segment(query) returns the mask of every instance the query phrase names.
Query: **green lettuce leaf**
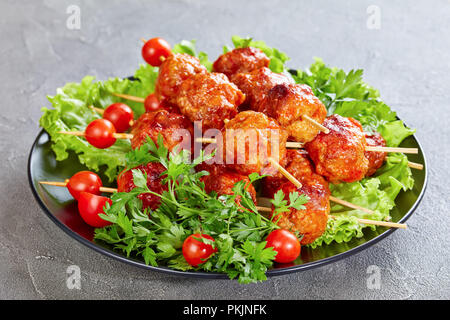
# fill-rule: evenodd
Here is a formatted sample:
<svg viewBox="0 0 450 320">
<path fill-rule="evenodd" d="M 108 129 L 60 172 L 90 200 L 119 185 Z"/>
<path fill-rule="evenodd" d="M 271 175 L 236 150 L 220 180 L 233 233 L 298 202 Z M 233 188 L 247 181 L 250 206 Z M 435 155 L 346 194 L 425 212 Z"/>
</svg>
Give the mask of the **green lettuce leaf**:
<svg viewBox="0 0 450 320">
<path fill-rule="evenodd" d="M 352 70 L 347 73 L 341 69 L 328 67 L 320 58 L 315 58 L 315 62 L 306 70 L 297 70 L 297 74 L 293 76 L 296 82 L 309 85 L 312 89 L 314 93 L 325 105 L 329 114 L 335 113 L 335 108 L 345 101 L 368 101 L 379 97 L 379 92 L 362 81 L 363 70 Z"/>
<path fill-rule="evenodd" d="M 361 123 L 365 131 L 370 132 L 378 131 L 383 137 L 385 139 L 388 146 L 395 147 L 399 145 L 405 138 L 413 134 L 416 131 L 406 127 L 401 120 L 398 120 L 395 112 L 391 110 L 389 106 L 380 101 L 372 100 L 367 101 L 347 101 L 343 102 L 337 106 L 334 112 L 342 116 L 355 118 Z"/>
<path fill-rule="evenodd" d="M 92 105 L 99 108 L 104 108 L 115 102 L 124 101 L 123 99 L 115 97 L 111 93 L 123 93 L 141 97 L 145 97 L 154 90 L 154 85 L 157 75 L 157 69 L 147 65 L 142 65 L 136 72 L 135 77 L 137 81 L 116 78 L 101 82 L 95 82 L 93 76 L 87 76 L 79 83 L 68 83 L 62 88 L 57 89 L 56 95 L 48 97 L 54 109 L 42 108 L 43 114 L 40 120 L 40 124 L 51 136 L 53 150 L 58 161 L 66 160 L 70 151 L 76 152 L 81 163 L 85 165 L 90 169 L 96 171 L 104 170 L 110 181 L 114 180 L 118 171 L 125 166 L 125 154 L 131 149 L 129 141 L 119 140 L 111 147 L 107 149 L 98 149 L 92 146 L 82 137 L 59 134 L 60 131 L 83 131 L 90 122 L 101 117 L 87 107 Z M 133 110 L 136 118 L 145 111 L 142 103 L 125 101 Z"/>
</svg>

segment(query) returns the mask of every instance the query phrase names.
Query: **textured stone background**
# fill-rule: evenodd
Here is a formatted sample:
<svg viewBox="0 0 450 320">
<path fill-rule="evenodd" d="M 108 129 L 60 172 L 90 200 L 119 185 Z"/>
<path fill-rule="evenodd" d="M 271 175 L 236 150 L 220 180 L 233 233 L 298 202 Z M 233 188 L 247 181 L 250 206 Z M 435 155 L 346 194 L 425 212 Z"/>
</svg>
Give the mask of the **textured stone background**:
<svg viewBox="0 0 450 320">
<path fill-rule="evenodd" d="M 1 113 L 0 118 L 1 173 L 0 195 L 0 298 L 67 299 L 89 298 L 112 299 L 128 298 L 135 299 L 267 298 L 272 299 L 369 299 L 374 298 L 389 299 L 450 298 L 449 255 L 449 186 L 450 52 L 450 1 L 444 1 L 330 1 L 193 1 L 80 1 L 70 0 L 24 1 L 2 0 L 0 4 L 0 80 Z M 346 68 L 363 68 L 368 82 L 379 89 L 385 102 L 393 107 L 410 126 L 415 127 L 429 160 L 429 186 L 423 202 L 410 220 L 408 230 L 397 232 L 377 245 L 345 260 L 310 271 L 272 278 L 265 283 L 244 286 L 232 281 L 201 280 L 176 277 L 138 269 L 102 256 L 74 241 L 54 225 L 41 211 L 29 190 L 26 174 L 27 155 L 39 128 L 40 107 L 49 105 L 45 97 L 67 82 L 80 80 L 85 74 L 92 74 L 100 78 L 130 75 L 141 61 L 139 38 L 159 35 L 174 43 L 184 39 L 198 39 L 198 47 L 216 57 L 233 34 L 250 35 L 284 51 L 291 57 L 290 67 L 303 67 L 310 64 L 313 56 L 320 56 L 329 64 Z M 66 268 L 73 264 L 80 266 L 82 274 L 82 290 L 68 290 L 65 284 Z M 66 7 L 75 3 L 81 7 L 81 30 L 73 31 L 66 28 Z M 380 290 L 367 290 L 367 267 L 374 264 L 381 268 L 382 283 Z M 381 30 L 369 30 L 366 26 L 368 5 L 377 4 L 381 10 Z"/>
</svg>

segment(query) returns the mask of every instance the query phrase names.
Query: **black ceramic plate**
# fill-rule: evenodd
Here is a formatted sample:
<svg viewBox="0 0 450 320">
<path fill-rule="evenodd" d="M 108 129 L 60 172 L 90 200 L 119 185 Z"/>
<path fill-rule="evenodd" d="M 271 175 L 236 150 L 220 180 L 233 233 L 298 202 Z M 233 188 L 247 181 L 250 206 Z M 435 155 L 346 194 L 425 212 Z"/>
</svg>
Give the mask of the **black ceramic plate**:
<svg viewBox="0 0 450 320">
<path fill-rule="evenodd" d="M 45 213 L 60 228 L 72 237 L 88 247 L 113 258 L 145 269 L 191 277 L 216 278 L 228 278 L 225 274 L 201 272 L 184 272 L 164 267 L 155 267 L 146 265 L 141 259 L 134 257 L 128 258 L 106 246 L 93 241 L 94 229 L 83 222 L 78 213 L 77 205 L 66 188 L 39 185 L 38 181 L 62 181 L 81 170 L 87 170 L 79 162 L 77 156 L 72 153 L 67 160 L 58 163 L 51 148 L 51 143 L 48 135 L 45 131 L 41 131 L 34 143 L 29 156 L 28 171 L 29 183 L 35 197 Z M 278 275 L 306 270 L 339 260 L 367 248 L 393 233 L 396 229 L 388 229 L 380 227 L 375 231 L 364 228 L 364 237 L 340 244 L 334 243 L 313 249 L 307 248 L 302 248 L 301 255 L 294 263 L 286 266 L 279 265 L 268 271 L 267 276 Z M 421 147 L 415 136 L 410 136 L 402 143 L 402 147 L 419 147 L 419 155 L 407 155 L 410 161 L 424 164 L 424 170 L 412 170 L 415 181 L 414 189 L 405 192 L 401 192 L 396 200 L 396 205 L 391 214 L 393 221 L 403 223 L 410 217 L 418 205 L 425 191 L 427 178 L 427 164 Z M 101 179 L 106 182 L 105 177 Z"/>
</svg>

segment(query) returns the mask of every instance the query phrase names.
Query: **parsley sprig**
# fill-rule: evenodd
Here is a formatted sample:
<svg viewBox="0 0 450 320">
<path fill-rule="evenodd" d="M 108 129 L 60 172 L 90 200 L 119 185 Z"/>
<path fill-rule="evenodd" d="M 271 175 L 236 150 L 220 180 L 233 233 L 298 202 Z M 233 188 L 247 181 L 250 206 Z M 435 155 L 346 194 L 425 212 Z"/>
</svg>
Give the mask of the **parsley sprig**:
<svg viewBox="0 0 450 320">
<path fill-rule="evenodd" d="M 277 214 L 290 211 L 290 208 L 293 208 L 297 210 L 301 210 L 305 209 L 304 203 L 305 204 L 311 199 L 307 195 L 303 194 L 299 194 L 298 192 L 291 192 L 289 195 L 289 201 L 285 199 L 285 195 L 282 190 L 279 190 L 275 193 L 274 198 L 271 202 L 274 207 L 274 216 L 278 215 Z"/>
<path fill-rule="evenodd" d="M 208 173 L 204 171 L 195 173 L 194 167 L 209 157 L 202 154 L 191 162 L 189 153 L 185 151 L 169 153 L 159 138 L 157 145 L 149 138 L 142 147 L 127 154 L 127 168 L 132 169 L 134 183 L 136 187 L 129 193 L 116 193 L 112 195 L 112 205 L 105 208 L 105 214 L 100 215 L 104 219 L 113 223 L 109 227 L 95 229 L 95 239 L 112 245 L 114 249 L 124 252 L 127 256 L 142 257 L 146 263 L 154 266 L 163 265 L 180 270 L 201 270 L 227 273 L 230 278 L 237 278 L 241 284 L 266 280 L 265 272 L 272 265 L 276 252 L 271 248 L 265 248 L 265 239 L 269 233 L 278 227 L 275 223 L 258 212 L 243 180 L 235 184 L 232 195 L 207 194 L 200 178 Z M 195 268 L 187 264 L 181 252 L 182 243 L 190 234 L 202 233 L 211 235 L 215 240 L 211 244 L 219 250 L 204 263 Z M 148 162 L 159 162 L 167 169 L 162 173 L 163 181 L 169 189 L 161 194 L 148 189 L 146 173 L 132 168 Z M 300 209 L 307 199 L 296 192 L 291 194 L 289 205 L 278 193 L 273 202 L 276 211 L 285 210 L 291 206 Z M 142 201 L 136 197 L 144 192 L 160 197 L 161 205 L 154 211 L 142 208 Z M 260 180 L 263 176 L 256 173 L 249 175 L 250 182 Z M 205 242 L 212 240 L 201 238 Z"/>
</svg>

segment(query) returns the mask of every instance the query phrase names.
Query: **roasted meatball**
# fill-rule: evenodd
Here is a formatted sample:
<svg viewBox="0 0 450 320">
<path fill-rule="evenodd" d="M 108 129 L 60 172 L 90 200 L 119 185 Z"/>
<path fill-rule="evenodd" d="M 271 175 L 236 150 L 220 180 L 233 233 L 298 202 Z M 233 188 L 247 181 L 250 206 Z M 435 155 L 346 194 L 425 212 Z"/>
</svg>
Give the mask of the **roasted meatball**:
<svg viewBox="0 0 450 320">
<path fill-rule="evenodd" d="M 326 229 L 328 220 L 328 214 L 330 213 L 329 192 L 315 184 L 303 183 L 302 188 L 299 189 L 289 181 L 281 186 L 280 190 L 282 190 L 285 195 L 285 199 L 288 200 L 290 192 L 297 192 L 301 194 L 304 194 L 309 197 L 309 201 L 304 205 L 306 209 L 300 210 L 292 208 L 287 212 L 283 212 L 278 214 L 273 218 L 281 228 L 289 230 L 293 232 L 297 231 L 302 235 L 301 244 L 306 245 L 311 243 L 323 234 Z"/>
<path fill-rule="evenodd" d="M 352 118 L 347 118 L 334 114 L 326 119 L 323 124 L 326 127 L 331 131 L 327 134 L 320 132 L 314 140 L 306 144 L 305 147 L 316 168 L 316 172 L 326 178 L 333 183 L 358 181 L 366 175 L 369 167 L 369 162 L 365 156 L 366 139 L 360 123 L 356 120 Z"/>
<path fill-rule="evenodd" d="M 205 162 L 202 162 L 195 167 L 195 170 L 198 172 L 202 171 L 206 171 L 211 175 L 209 176 L 214 176 L 219 175 L 229 170 L 225 164 L 221 164 L 213 163 L 209 164 Z"/>
<path fill-rule="evenodd" d="M 372 152 L 366 151 L 365 156 L 369 162 L 368 166 L 369 168 L 365 176 L 370 176 L 374 174 L 383 164 L 388 154 L 384 152 Z M 368 147 L 369 146 L 386 147 L 386 142 L 380 133 L 376 132 L 372 133 L 367 133 L 366 131 L 365 136 Z"/>
<path fill-rule="evenodd" d="M 246 95 L 246 99 L 241 108 L 245 107 L 259 112 L 259 106 L 271 89 L 277 85 L 281 84 L 292 83 L 292 80 L 288 77 L 282 74 L 273 73 L 269 68 L 264 67 L 253 71 L 250 73 L 239 73 L 233 76 L 230 80 Z"/>
<path fill-rule="evenodd" d="M 166 99 L 173 104 L 176 100 L 179 87 L 183 81 L 196 74 L 201 73 L 207 73 L 207 69 L 200 62 L 197 58 L 186 54 L 172 54 L 163 62 L 159 68 L 159 73 L 155 87 L 155 94 L 159 101 Z"/>
<path fill-rule="evenodd" d="M 322 188 L 325 192 L 329 192 L 328 182 L 320 175 L 314 172 L 314 168 L 310 160 L 304 150 L 292 149 L 288 149 L 286 155 L 286 164 L 285 169 L 296 178 L 299 182 L 317 186 L 317 188 Z M 263 183 L 263 193 L 265 197 L 273 198 L 274 194 L 281 186 L 288 181 L 279 171 L 275 175 L 264 178 Z"/>
<path fill-rule="evenodd" d="M 205 170 L 205 166 L 201 169 L 210 172 L 210 174 L 201 178 L 201 180 L 205 185 L 205 191 L 208 193 L 215 192 L 219 195 L 233 195 L 233 188 L 236 183 L 240 181 L 245 181 L 247 190 L 250 194 L 254 202 L 256 203 L 256 192 L 248 177 L 239 174 L 223 168 L 223 166 L 217 166 L 213 165 L 208 167 L 210 170 Z M 237 203 L 240 204 L 240 199 L 236 199 Z"/>
<path fill-rule="evenodd" d="M 161 194 L 168 189 L 166 184 L 162 184 L 163 177 L 160 176 L 166 169 L 162 164 L 155 162 L 151 162 L 145 165 L 141 165 L 135 168 L 147 174 L 147 185 L 150 190 L 156 193 Z M 117 180 L 118 188 L 118 192 L 130 192 L 136 187 L 133 180 L 132 170 L 128 170 L 120 173 Z M 160 197 L 148 193 L 144 193 L 146 194 L 141 194 L 137 197 L 142 200 L 143 205 L 143 209 L 149 208 L 153 210 L 157 209 L 160 203 Z"/>
<path fill-rule="evenodd" d="M 271 157 L 282 165 L 285 163 L 287 132 L 279 126 L 277 122 L 264 114 L 252 111 L 245 111 L 240 113 L 226 124 L 222 132 L 223 138 L 223 159 L 225 163 L 241 174 L 246 175 L 256 172 L 263 174 L 272 174 L 278 171 L 275 167 L 268 162 L 268 158 Z"/>
<path fill-rule="evenodd" d="M 256 48 L 250 47 L 244 48 L 237 48 L 220 56 L 213 64 L 213 71 L 223 73 L 230 78 L 235 74 L 240 73 L 247 73 L 260 68 L 269 66 L 270 60 L 261 50 Z"/>
<path fill-rule="evenodd" d="M 167 100 L 162 100 L 160 103 L 159 109 L 153 111 L 157 111 L 161 109 L 164 110 L 168 111 L 170 113 L 177 114 L 181 114 L 181 112 L 177 106 L 175 104 L 171 103 Z M 147 111 L 150 112 L 154 112 L 152 111 Z"/>
<path fill-rule="evenodd" d="M 157 144 L 158 135 L 162 134 L 164 146 L 171 152 L 178 144 L 182 148 L 191 151 L 193 132 L 193 125 L 186 117 L 180 114 L 170 113 L 166 110 L 160 109 L 160 110 L 143 114 L 134 124 L 131 130 L 133 137 L 131 140 L 131 145 L 134 150 L 146 142 L 148 136 Z"/>
<path fill-rule="evenodd" d="M 205 131 L 210 128 L 215 128 L 220 130 L 224 124 L 224 119 L 231 119 L 236 115 L 238 106 L 245 100 L 245 96 L 233 83 L 229 82 L 226 76 L 220 73 L 203 73 L 194 75 L 182 83 L 179 89 L 177 100 L 177 105 L 182 113 L 188 117 L 192 122 L 197 121 L 202 121 L 202 130 Z"/>
<path fill-rule="evenodd" d="M 324 120 L 327 114 L 327 110 L 323 104 L 313 93 L 310 87 L 305 85 L 286 83 L 275 85 L 271 90 L 269 90 L 265 98 L 261 103 L 257 111 L 264 113 L 278 121 L 280 125 L 286 129 L 294 140 L 300 142 L 308 142 L 313 140 L 320 130 L 303 118 L 304 114 L 321 124 Z"/>
</svg>

